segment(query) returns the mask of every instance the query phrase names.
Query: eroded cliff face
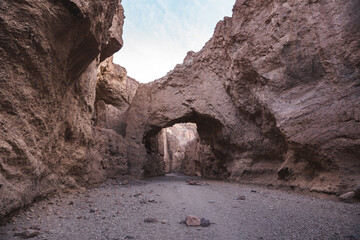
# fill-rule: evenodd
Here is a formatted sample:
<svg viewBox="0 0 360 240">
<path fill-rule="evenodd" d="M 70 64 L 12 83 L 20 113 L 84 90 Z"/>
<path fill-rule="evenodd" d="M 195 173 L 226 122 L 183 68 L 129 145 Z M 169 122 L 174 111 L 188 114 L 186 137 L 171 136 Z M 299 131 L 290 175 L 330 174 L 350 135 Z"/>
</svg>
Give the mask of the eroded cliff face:
<svg viewBox="0 0 360 240">
<path fill-rule="evenodd" d="M 161 129 L 182 122 L 196 122 L 200 144 L 186 145 L 184 153 L 194 157 L 187 169 L 197 169 L 191 173 L 209 177 L 278 186 L 286 186 L 328 193 L 341 193 L 360 184 L 360 24 L 360 3 L 356 0 L 339 1 L 236 0 L 231 18 L 226 18 L 217 25 L 214 35 L 199 53 L 189 52 L 184 61 L 166 76 L 152 83 L 140 85 L 126 75 L 126 70 L 113 64 L 110 56 L 122 47 L 123 10 L 118 0 L 102 1 L 75 0 L 51 1 L 7 0 L 0 3 L 0 225 L 6 214 L 58 189 L 101 182 L 107 178 L 127 174 L 140 177 L 164 174 L 164 166 L 159 163 L 159 148 L 153 143 Z"/>
<path fill-rule="evenodd" d="M 147 170 L 145 163 L 153 160 L 154 150 L 149 141 L 162 129 L 179 122 L 193 122 L 197 124 L 200 138 L 205 147 L 198 152 L 203 161 L 202 176 L 232 179 L 237 181 L 288 186 L 320 192 L 337 193 L 351 189 L 360 182 L 360 24 L 360 2 L 355 0 L 341 1 L 275 1 L 237 0 L 233 10 L 233 16 L 218 23 L 214 35 L 199 53 L 189 52 L 185 60 L 166 76 L 154 82 L 140 86 L 127 114 L 126 138 L 132 142 L 128 149 L 129 168 L 132 174 L 140 176 Z"/>
<path fill-rule="evenodd" d="M 102 160 L 94 146 L 98 143 L 98 132 L 93 127 L 94 111 L 97 77 L 97 65 L 122 47 L 123 10 L 119 0 L 99 1 L 76 0 L 52 1 L 5 0 L 0 2 L 0 223 L 4 221 L 4 216 L 13 210 L 30 203 L 35 199 L 50 193 L 59 188 L 72 187 L 93 181 L 92 176 L 102 171 L 100 159 Z"/>
<path fill-rule="evenodd" d="M 158 148 L 158 157 L 153 157 L 150 162 L 147 162 L 144 171 L 148 170 L 149 172 L 145 172 L 144 175 L 154 175 L 153 170 L 160 169 L 165 173 L 182 173 L 188 175 L 196 175 L 200 176 L 199 161 L 198 151 L 197 150 L 200 146 L 200 141 L 197 129 L 196 124 L 192 123 L 181 123 L 173 125 L 175 126 L 162 129 L 157 136 L 153 138 L 155 140 L 151 144 L 156 144 Z M 152 166 L 153 163 L 161 163 L 165 165 L 162 167 Z"/>
</svg>

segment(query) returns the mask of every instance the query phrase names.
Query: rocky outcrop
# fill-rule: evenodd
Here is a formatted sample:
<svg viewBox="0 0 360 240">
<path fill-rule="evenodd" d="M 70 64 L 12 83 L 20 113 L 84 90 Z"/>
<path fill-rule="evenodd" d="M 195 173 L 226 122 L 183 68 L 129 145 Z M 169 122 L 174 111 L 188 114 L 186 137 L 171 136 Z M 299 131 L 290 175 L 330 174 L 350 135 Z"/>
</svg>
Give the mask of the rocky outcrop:
<svg viewBox="0 0 360 240">
<path fill-rule="evenodd" d="M 128 145 L 124 138 L 126 124 L 125 119 L 125 114 L 134 97 L 139 84 L 137 81 L 127 76 L 126 69 L 113 63 L 113 57 L 110 57 L 101 63 L 97 70 L 97 76 L 94 119 L 95 133 L 93 137 L 93 144 L 89 151 L 91 169 L 92 169 L 89 183 L 98 183 L 104 181 L 106 178 L 119 176 L 128 174 L 128 163 L 126 154 L 126 150 Z"/>
<path fill-rule="evenodd" d="M 102 128 L 113 129 L 119 134 L 124 135 L 125 127 L 124 114 L 129 107 L 134 97 L 139 84 L 137 81 L 127 76 L 126 69 L 113 63 L 113 58 L 111 57 L 101 63 L 98 69 L 95 104 L 96 112 L 95 125 Z"/>
<path fill-rule="evenodd" d="M 119 0 L 100 1 L 76 0 L 52 1 L 5 0 L 0 2 L 0 185 L 0 223 L 4 221 L 6 214 L 60 188 L 72 187 L 94 181 L 104 169 L 103 159 L 96 150 L 99 144 L 109 144 L 99 141 L 98 132 L 93 127 L 95 93 L 97 78 L 97 64 L 121 48 L 122 40 L 123 10 Z M 114 141 L 114 149 L 118 142 Z"/>
<path fill-rule="evenodd" d="M 233 10 L 233 16 L 218 23 L 214 35 L 199 53 L 189 52 L 184 61 L 166 76 L 154 82 L 140 86 L 127 114 L 126 138 L 133 142 L 128 148 L 130 173 L 140 176 L 149 169 L 147 163 L 155 160 L 156 150 L 152 140 L 161 129 L 179 122 L 193 122 L 197 124 L 202 147 L 198 152 L 203 163 L 202 176 L 231 179 L 246 182 L 290 186 L 319 192 L 338 193 L 354 187 L 360 182 L 360 117 L 360 28 L 358 23 L 360 19 L 360 5 L 358 1 L 313 1 L 237 0 Z"/>
</svg>

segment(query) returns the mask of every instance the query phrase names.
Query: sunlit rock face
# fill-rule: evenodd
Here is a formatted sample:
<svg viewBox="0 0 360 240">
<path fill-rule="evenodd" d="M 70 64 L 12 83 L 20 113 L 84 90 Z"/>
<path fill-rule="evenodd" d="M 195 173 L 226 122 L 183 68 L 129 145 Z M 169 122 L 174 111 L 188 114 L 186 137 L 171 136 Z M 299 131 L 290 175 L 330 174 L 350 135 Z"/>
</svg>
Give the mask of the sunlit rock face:
<svg viewBox="0 0 360 240">
<path fill-rule="evenodd" d="M 129 107 L 136 93 L 139 83 L 127 75 L 126 69 L 113 63 L 113 57 L 110 57 L 100 64 L 97 75 L 96 95 L 95 104 L 96 112 L 95 125 L 102 128 L 113 129 L 119 134 L 124 135 L 125 127 L 125 123 L 123 119 L 124 114 Z"/>
<path fill-rule="evenodd" d="M 360 182 L 360 52 L 360 1 L 313 1 L 237 0 L 233 9 L 233 16 L 218 23 L 213 36 L 199 53 L 189 52 L 183 63 L 157 81 L 140 86 L 127 114 L 126 138 L 133 143 L 128 148 L 129 171 L 137 176 L 162 174 L 161 166 L 156 162 L 158 151 L 153 139 L 162 128 L 181 122 L 193 122 L 197 124 L 200 140 L 205 143 L 198 153 L 206 167 L 200 172 L 203 176 L 279 186 L 291 186 L 320 192 L 337 193 L 350 189 Z"/>
<path fill-rule="evenodd" d="M 104 159 L 96 149 L 99 142 L 98 132 L 93 128 L 94 110 L 94 103 L 96 95 L 97 69 L 98 63 L 122 47 L 123 10 L 119 0 L 100 1 L 88 0 L 71 0 L 57 1 L 39 0 L 35 1 L 25 0 L 18 1 L 2 0 L 0 4 L 0 184 L 0 223 L 5 220 L 4 216 L 13 210 L 30 203 L 35 199 L 62 188 L 77 186 L 105 178 L 100 176 L 106 167 L 106 162 L 100 162 Z"/>
<path fill-rule="evenodd" d="M 164 161 L 165 167 L 165 173 L 170 173 L 174 172 L 179 173 L 183 173 L 189 175 L 200 175 L 199 163 L 199 158 L 197 150 L 198 146 L 200 143 L 199 136 L 197 132 L 196 124 L 192 123 L 179 123 L 171 127 L 165 128 L 161 130 L 157 137 L 158 140 L 159 152 Z"/>
</svg>

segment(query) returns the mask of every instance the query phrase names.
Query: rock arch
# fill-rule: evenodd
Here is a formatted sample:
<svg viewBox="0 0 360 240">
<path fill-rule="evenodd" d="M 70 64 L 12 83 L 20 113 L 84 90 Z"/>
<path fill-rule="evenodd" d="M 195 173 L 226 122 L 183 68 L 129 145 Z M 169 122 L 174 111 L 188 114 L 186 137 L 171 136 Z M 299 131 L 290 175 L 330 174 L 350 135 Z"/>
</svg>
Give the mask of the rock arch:
<svg viewBox="0 0 360 240">
<path fill-rule="evenodd" d="M 270 129 L 264 129 L 265 120 L 261 120 L 264 114 L 259 105 L 252 104 L 260 109 L 253 115 L 237 107 L 223 83 L 225 76 L 219 75 L 212 70 L 197 71 L 191 68 L 196 67 L 196 65 L 182 65 L 177 67 L 165 77 L 152 83 L 139 86 L 137 93 L 127 113 L 126 138 L 129 142 L 128 153 L 129 169 L 131 174 L 139 176 L 152 176 L 162 174 L 161 166 L 157 165 L 158 161 L 154 155 L 156 148 L 154 144 L 154 138 L 162 128 L 168 127 L 181 122 L 193 122 L 197 124 L 200 137 L 205 146 L 200 153 L 203 162 L 202 175 L 207 177 L 226 178 L 231 178 L 235 180 L 253 166 L 257 167 L 256 162 L 272 162 L 271 174 L 276 175 L 277 168 L 282 162 L 282 154 L 287 150 L 283 139 L 266 132 L 275 130 L 277 125 L 273 123 Z M 269 168 L 260 166 L 261 171 L 269 171 Z M 253 120 L 255 114 L 258 122 Z"/>
</svg>

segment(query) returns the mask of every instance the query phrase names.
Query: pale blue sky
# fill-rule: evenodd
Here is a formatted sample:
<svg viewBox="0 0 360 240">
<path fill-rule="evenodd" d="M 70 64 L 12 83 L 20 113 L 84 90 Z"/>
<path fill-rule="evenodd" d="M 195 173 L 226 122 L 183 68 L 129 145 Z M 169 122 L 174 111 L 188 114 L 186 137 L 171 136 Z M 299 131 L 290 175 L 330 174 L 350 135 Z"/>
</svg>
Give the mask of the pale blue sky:
<svg viewBox="0 0 360 240">
<path fill-rule="evenodd" d="M 129 76 L 141 82 L 147 82 L 152 81 L 161 77 L 174 68 L 176 64 L 181 63 L 185 57 L 187 52 L 191 50 L 198 52 L 211 37 L 217 22 L 221 20 L 226 16 L 231 16 L 232 12 L 232 7 L 236 0 L 122 0 L 125 11 L 125 20 L 123 37 L 124 41 L 124 46 L 119 52 L 115 54 L 114 62 L 126 68 Z"/>
</svg>

